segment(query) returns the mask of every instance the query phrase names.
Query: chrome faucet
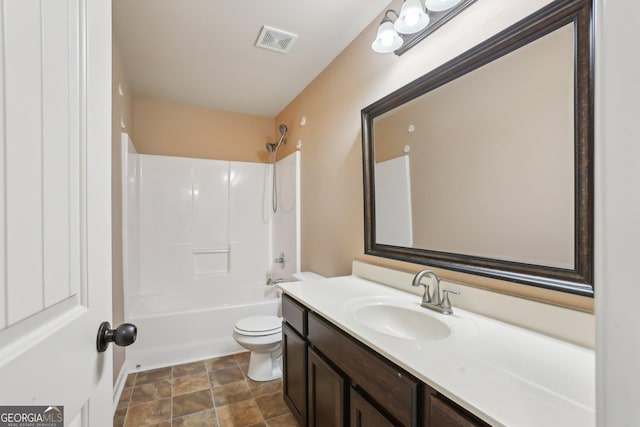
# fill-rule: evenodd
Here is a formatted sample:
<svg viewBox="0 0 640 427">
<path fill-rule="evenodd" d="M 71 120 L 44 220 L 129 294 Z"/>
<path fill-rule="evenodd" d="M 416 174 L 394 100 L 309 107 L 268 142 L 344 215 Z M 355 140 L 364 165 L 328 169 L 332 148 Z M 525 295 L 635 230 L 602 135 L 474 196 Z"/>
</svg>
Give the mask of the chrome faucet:
<svg viewBox="0 0 640 427">
<path fill-rule="evenodd" d="M 449 298 L 449 293 L 458 294 L 459 296 L 459 292 L 448 289 L 443 289 L 441 295 L 440 288 L 440 280 L 436 274 L 429 270 L 422 270 L 416 274 L 412 282 L 413 287 L 425 286 L 425 290 L 422 299 L 421 306 L 430 309 L 437 311 L 443 314 L 452 314 L 453 312 Z M 434 287 L 433 293 L 429 291 L 429 285 L 420 282 L 425 275 L 430 277 L 433 281 Z"/>
<path fill-rule="evenodd" d="M 269 286 L 276 285 L 276 284 L 284 282 L 284 279 L 279 278 L 275 279 L 274 279 L 270 277 L 267 280 L 266 285 Z"/>
</svg>

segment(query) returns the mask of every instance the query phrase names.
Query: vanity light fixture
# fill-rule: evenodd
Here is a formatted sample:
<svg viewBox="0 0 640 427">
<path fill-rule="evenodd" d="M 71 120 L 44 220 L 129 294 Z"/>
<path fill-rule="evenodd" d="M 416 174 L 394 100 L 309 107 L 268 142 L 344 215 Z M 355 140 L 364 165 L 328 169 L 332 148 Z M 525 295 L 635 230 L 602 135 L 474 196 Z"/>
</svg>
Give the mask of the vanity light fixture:
<svg viewBox="0 0 640 427">
<path fill-rule="evenodd" d="M 421 0 L 405 0 L 401 8 L 400 13 L 394 25 L 394 29 L 400 33 L 405 34 L 412 34 L 422 30 L 429 24 L 429 17 L 422 5 Z"/>
<path fill-rule="evenodd" d="M 376 38 L 372 44 L 372 49 L 379 53 L 387 53 L 392 52 L 401 47 L 404 41 L 397 32 L 391 20 L 387 15 L 391 12 L 398 16 L 397 12 L 391 9 L 386 11 L 384 16 L 378 28 Z"/>
<path fill-rule="evenodd" d="M 424 29 L 429 23 L 429 18 L 420 0 L 405 0 L 400 10 L 399 14 L 393 9 L 387 10 L 378 28 L 376 38 L 372 45 L 373 50 L 380 53 L 387 53 L 392 52 L 401 47 L 404 41 L 400 34 L 414 34 Z M 397 18 L 394 24 L 387 14 L 394 13 Z"/>
<path fill-rule="evenodd" d="M 425 5 L 429 11 L 437 12 L 447 10 L 453 7 L 462 0 L 425 0 Z"/>
<path fill-rule="evenodd" d="M 422 3 L 423 0 L 404 0 L 399 13 L 392 9 L 386 10 L 377 30 L 376 38 L 372 44 L 372 49 L 379 53 L 387 53 L 394 52 L 399 55 L 403 53 L 460 12 L 476 0 L 425 0 L 426 10 Z M 397 17 L 394 23 L 389 16 L 390 12 Z M 406 46 L 400 49 L 407 41 Z"/>
</svg>

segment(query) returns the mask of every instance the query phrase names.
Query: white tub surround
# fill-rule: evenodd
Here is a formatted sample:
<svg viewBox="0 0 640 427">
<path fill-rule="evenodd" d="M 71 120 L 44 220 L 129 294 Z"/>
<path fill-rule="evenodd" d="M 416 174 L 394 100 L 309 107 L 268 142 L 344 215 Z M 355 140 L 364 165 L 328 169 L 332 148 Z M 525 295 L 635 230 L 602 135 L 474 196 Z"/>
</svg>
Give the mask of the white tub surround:
<svg viewBox="0 0 640 427">
<path fill-rule="evenodd" d="M 197 294 L 215 289 L 234 287 L 252 287 L 266 283 L 267 276 L 289 279 L 298 268 L 299 186 L 299 152 L 278 161 L 280 211 L 274 215 L 271 211 L 271 164 L 238 162 L 137 154 L 128 152 L 124 192 L 125 199 L 126 281 L 125 290 L 128 307 L 132 306 L 138 296 L 165 294 Z M 285 255 L 285 268 L 275 265 L 273 261 L 283 251 Z"/>
<path fill-rule="evenodd" d="M 125 175 L 123 179 L 125 264 L 125 320 L 138 325 L 138 341 L 127 349 L 127 365 L 131 371 L 169 365 L 243 351 L 231 336 L 235 323 L 243 317 L 277 314 L 276 287 L 266 285 L 268 277 L 290 279 L 298 264 L 299 194 L 299 152 L 278 161 L 278 214 L 271 211 L 272 164 L 186 158 L 138 154 L 130 147 L 125 147 Z M 285 253 L 285 268 L 275 264 L 274 259 L 281 252 Z"/>
<path fill-rule="evenodd" d="M 122 247 L 124 309 L 125 317 L 131 310 L 131 302 L 129 296 L 139 294 L 140 272 L 139 209 L 140 178 L 139 173 L 139 156 L 129 135 L 124 132 L 121 136 L 122 188 Z"/>
<path fill-rule="evenodd" d="M 353 276 L 309 282 L 285 283 L 279 285 L 285 292 L 347 333 L 395 363 L 466 409 L 495 426 L 544 427 L 595 426 L 595 360 L 593 351 L 576 345 L 504 323 L 457 308 L 454 301 L 454 315 L 447 316 L 421 308 L 419 296 Z M 400 305 L 419 312 L 426 312 L 447 326 L 452 333 L 435 339 L 407 339 L 383 333 L 365 324 L 354 313 L 366 303 L 375 303 L 376 299 Z M 415 324 L 417 336 L 425 325 Z"/>
<path fill-rule="evenodd" d="M 275 258 L 284 253 L 284 265 L 271 263 L 270 270 L 272 278 L 282 278 L 290 281 L 294 273 L 300 271 L 300 258 L 299 254 L 300 242 L 300 151 L 296 152 L 278 161 L 276 170 L 277 176 L 277 187 L 278 207 L 277 211 L 273 216 L 272 245 L 272 253 Z"/>
<path fill-rule="evenodd" d="M 150 295 L 164 293 L 199 293 L 208 286 L 254 286 L 264 283 L 266 273 L 271 266 L 271 215 L 267 201 L 271 197 L 267 183 L 272 166 L 266 164 L 144 155 L 139 155 L 140 163 L 139 231 L 140 247 L 140 295 Z"/>
</svg>

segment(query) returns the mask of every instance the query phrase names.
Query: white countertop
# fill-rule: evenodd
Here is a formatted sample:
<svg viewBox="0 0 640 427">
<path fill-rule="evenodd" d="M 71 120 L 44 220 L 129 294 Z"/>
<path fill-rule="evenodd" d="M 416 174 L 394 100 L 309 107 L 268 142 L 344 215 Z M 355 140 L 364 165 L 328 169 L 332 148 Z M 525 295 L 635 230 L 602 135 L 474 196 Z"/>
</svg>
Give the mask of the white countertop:
<svg viewBox="0 0 640 427">
<path fill-rule="evenodd" d="M 332 322 L 347 333 L 372 348 L 466 409 L 494 426 L 544 427 L 595 426 L 595 356 L 593 351 L 463 310 L 454 308 L 454 314 L 448 316 L 419 307 L 421 297 L 353 276 L 348 276 L 314 281 L 283 283 L 279 285 L 287 294 Z M 359 302 L 377 298 L 416 305 L 416 310 L 424 310 L 449 326 L 452 332 L 446 339 L 414 341 L 385 334 L 370 328 L 354 317 L 353 309 Z"/>
</svg>

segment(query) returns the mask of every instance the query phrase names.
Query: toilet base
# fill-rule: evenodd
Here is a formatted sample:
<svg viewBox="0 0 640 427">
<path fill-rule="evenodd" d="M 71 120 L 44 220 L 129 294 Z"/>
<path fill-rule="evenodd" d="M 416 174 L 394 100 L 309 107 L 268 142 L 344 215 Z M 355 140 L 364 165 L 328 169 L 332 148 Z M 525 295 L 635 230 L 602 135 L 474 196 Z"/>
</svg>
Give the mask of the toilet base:
<svg viewBox="0 0 640 427">
<path fill-rule="evenodd" d="M 273 357 L 271 352 L 263 353 L 251 352 L 249 365 L 248 376 L 251 379 L 255 381 L 269 381 L 281 378 L 282 376 L 281 361 L 281 352 L 277 357 Z"/>
</svg>

